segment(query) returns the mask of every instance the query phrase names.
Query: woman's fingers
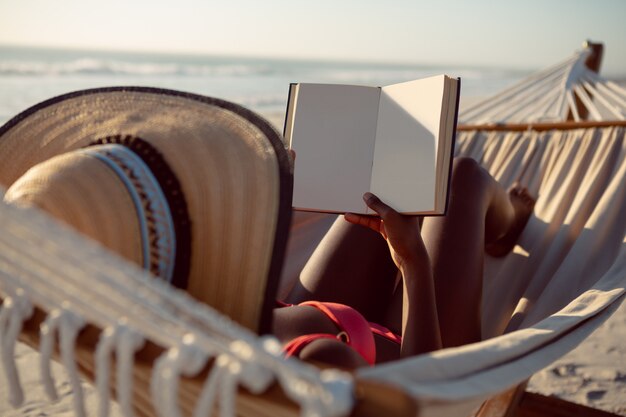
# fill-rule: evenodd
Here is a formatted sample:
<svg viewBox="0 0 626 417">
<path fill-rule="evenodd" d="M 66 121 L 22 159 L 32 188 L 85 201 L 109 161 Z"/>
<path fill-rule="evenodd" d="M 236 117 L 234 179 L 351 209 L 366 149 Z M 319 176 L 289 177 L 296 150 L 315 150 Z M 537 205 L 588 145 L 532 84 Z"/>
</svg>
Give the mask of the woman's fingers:
<svg viewBox="0 0 626 417">
<path fill-rule="evenodd" d="M 376 196 L 369 192 L 363 194 L 363 199 L 368 206 L 370 208 L 377 212 L 382 218 L 392 209 L 384 203 Z"/>
<path fill-rule="evenodd" d="M 380 218 L 374 218 L 376 217 L 358 215 L 354 213 L 346 213 L 344 216 L 345 220 L 351 223 L 367 227 L 377 232 L 381 232 L 381 222 Z"/>
<path fill-rule="evenodd" d="M 403 216 L 381 201 L 378 197 L 371 193 L 367 192 L 362 196 L 366 204 L 366 205 L 377 213 L 380 217 L 365 216 L 352 213 L 347 213 L 343 216 L 348 222 L 367 227 L 382 234 L 387 239 L 387 227 L 395 227 L 399 229 L 402 229 Z"/>
<path fill-rule="evenodd" d="M 390 226 L 394 225 L 402 221 L 403 218 L 402 215 L 386 204 L 381 201 L 378 197 L 371 193 L 367 192 L 363 196 L 365 203 L 380 216 L 384 223 Z"/>
<path fill-rule="evenodd" d="M 421 236 L 420 231 L 419 218 L 415 216 L 406 216 L 401 214 L 383 202 L 376 196 L 368 192 L 363 195 L 363 198 L 368 207 L 376 212 L 380 217 L 365 216 L 349 213 L 345 214 L 345 219 L 352 223 L 368 227 L 373 230 L 378 232 L 386 239 L 390 249 L 390 253 L 396 265 L 401 269 L 408 265 L 415 265 L 417 261 L 423 260 L 426 252 Z"/>
<path fill-rule="evenodd" d="M 406 216 L 401 214 L 383 202 L 376 196 L 369 192 L 364 194 L 363 198 L 368 206 L 378 214 L 381 218 L 380 227 L 381 232 L 386 238 L 389 237 L 395 241 L 400 241 L 413 236 L 416 230 L 419 235 L 419 222 L 417 217 L 413 216 Z"/>
</svg>

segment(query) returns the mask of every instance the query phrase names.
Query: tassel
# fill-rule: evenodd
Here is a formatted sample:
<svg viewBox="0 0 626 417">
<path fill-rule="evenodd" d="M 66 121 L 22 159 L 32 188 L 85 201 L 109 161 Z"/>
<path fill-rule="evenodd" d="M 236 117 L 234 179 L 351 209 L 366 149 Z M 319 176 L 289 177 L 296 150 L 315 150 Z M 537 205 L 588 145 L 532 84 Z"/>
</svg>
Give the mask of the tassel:
<svg viewBox="0 0 626 417">
<path fill-rule="evenodd" d="M 78 368 L 75 359 L 75 345 L 77 336 L 80 330 L 84 325 L 84 320 L 79 316 L 72 312 L 65 306 L 59 318 L 60 342 L 61 359 L 68 373 L 68 375 L 73 392 L 73 404 L 76 417 L 86 417 L 86 412 L 84 402 L 84 397 L 78 372 Z"/>
<path fill-rule="evenodd" d="M 0 346 L 5 373 L 9 388 L 9 402 L 14 407 L 18 407 L 23 403 L 24 397 L 15 361 L 14 351 L 17 338 L 22 328 L 23 322 L 29 318 L 33 312 L 33 306 L 24 294 L 23 290 L 18 289 L 14 297 L 8 297 L 4 300 L 0 314 Z"/>
<path fill-rule="evenodd" d="M 222 376 L 220 383 L 220 417 L 235 417 L 235 394 L 238 384 L 238 378 L 241 373 L 241 365 L 237 360 L 232 357 L 225 356 L 227 361 L 224 367 L 225 371 Z"/>
<path fill-rule="evenodd" d="M 203 387 L 194 410 L 193 417 L 205 417 L 211 415 L 214 408 L 216 393 L 221 379 L 226 370 L 227 361 L 227 357 L 223 354 L 216 359 L 214 364 Z"/>
<path fill-rule="evenodd" d="M 267 389 L 274 379 L 272 372 L 259 364 L 252 347 L 243 340 L 234 340 L 229 347 L 230 354 L 219 354 L 203 388 L 194 411 L 193 417 L 205 417 L 213 412 L 216 395 L 219 388 L 220 417 L 230 417 L 235 415 L 235 393 L 240 382 L 253 393 L 261 393 Z M 266 342 L 273 348 L 272 341 Z M 277 350 L 280 352 L 280 345 Z"/>
<path fill-rule="evenodd" d="M 124 320 L 118 324 L 116 353 L 117 365 L 117 386 L 118 400 L 122 413 L 126 417 L 133 417 L 134 415 L 132 406 L 133 392 L 132 386 L 133 376 L 134 353 L 144 347 L 145 342 L 141 334 L 129 328 Z"/>
<path fill-rule="evenodd" d="M 180 375 L 193 376 L 202 370 L 206 364 L 208 356 L 199 349 L 195 344 L 195 336 L 188 334 L 183 338 L 183 342 L 177 347 L 172 348 L 161 356 L 156 362 L 153 372 L 151 382 L 151 392 L 156 411 L 161 417 L 180 417 L 181 413 L 177 404 L 179 380 Z"/>
<path fill-rule="evenodd" d="M 238 379 L 244 387 L 254 394 L 259 394 L 265 391 L 274 380 L 273 373 L 268 369 L 260 364 L 258 358 L 250 344 L 242 340 L 236 340 L 230 343 L 230 351 L 237 359 L 239 363 Z"/>
<path fill-rule="evenodd" d="M 117 338 L 117 327 L 109 326 L 101 332 L 95 353 L 95 362 L 96 370 L 95 383 L 99 398 L 98 409 L 98 417 L 106 417 L 109 415 L 110 395 L 109 385 L 110 375 L 110 362 L 112 348 Z"/>
<path fill-rule="evenodd" d="M 57 332 L 59 320 L 61 314 L 61 310 L 55 309 L 49 313 L 45 320 L 40 326 L 40 371 L 43 385 L 48 398 L 52 401 L 56 401 L 58 397 L 53 378 L 51 373 L 50 366 L 55 339 L 55 335 Z"/>
</svg>

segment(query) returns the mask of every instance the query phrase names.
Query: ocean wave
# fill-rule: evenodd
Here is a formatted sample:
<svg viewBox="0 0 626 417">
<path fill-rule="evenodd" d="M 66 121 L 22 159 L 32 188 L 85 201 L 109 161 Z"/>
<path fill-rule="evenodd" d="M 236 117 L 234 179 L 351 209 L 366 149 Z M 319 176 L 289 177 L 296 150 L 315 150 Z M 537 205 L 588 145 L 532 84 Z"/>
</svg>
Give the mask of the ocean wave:
<svg viewBox="0 0 626 417">
<path fill-rule="evenodd" d="M 248 107 L 254 108 L 277 107 L 285 107 L 287 100 L 286 94 L 265 94 L 263 95 L 253 95 L 234 97 L 233 101 Z"/>
<path fill-rule="evenodd" d="M 212 60 L 190 60 L 184 58 L 177 62 L 172 60 L 119 57 L 94 57 L 85 56 L 66 59 L 43 60 L 32 57 L 25 59 L 20 58 L 0 60 L 0 76 L 64 76 L 83 75 L 124 76 L 239 77 L 272 76 L 288 78 L 294 81 L 374 84 L 406 81 L 440 73 L 447 73 L 472 80 L 509 78 L 518 75 L 502 70 L 485 70 L 468 67 L 451 68 L 443 66 L 439 67 L 412 66 L 408 65 L 389 66 L 342 63 L 309 62 L 260 60 L 231 60 L 220 58 Z"/>
<path fill-rule="evenodd" d="M 189 64 L 142 62 L 133 62 L 85 58 L 74 60 L 65 62 L 19 61 L 8 61 L 0 62 L 0 76 L 14 75 L 29 76 L 60 76 L 83 75 L 121 75 L 144 76 L 228 76 L 241 77 L 268 74 L 274 70 L 268 65 L 241 64 L 237 63 L 203 64 Z"/>
<path fill-rule="evenodd" d="M 419 79 L 444 73 L 451 76 L 460 77 L 467 82 L 480 82 L 495 79 L 502 80 L 518 79 L 519 74 L 510 71 L 502 70 L 486 70 L 476 69 L 469 67 L 421 67 L 417 65 L 415 67 L 401 66 L 403 67 L 371 68 L 340 68 L 323 69 L 314 74 L 319 77 L 328 82 L 345 83 L 354 83 L 368 85 L 384 85 Z"/>
</svg>

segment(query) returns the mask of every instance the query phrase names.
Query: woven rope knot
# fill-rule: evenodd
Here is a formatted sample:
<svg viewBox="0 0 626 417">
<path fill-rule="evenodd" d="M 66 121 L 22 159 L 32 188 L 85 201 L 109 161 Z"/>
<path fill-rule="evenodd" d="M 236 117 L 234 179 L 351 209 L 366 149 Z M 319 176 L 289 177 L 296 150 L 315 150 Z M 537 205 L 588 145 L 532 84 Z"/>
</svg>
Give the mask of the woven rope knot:
<svg viewBox="0 0 626 417">
<path fill-rule="evenodd" d="M 241 340 L 237 340 L 230 343 L 230 351 L 237 359 L 241 369 L 237 372 L 238 380 L 252 393 L 258 394 L 266 390 L 274 380 L 273 373 L 268 369 L 260 364 L 257 359 L 257 355 L 251 345 Z"/>
<path fill-rule="evenodd" d="M 192 376 L 196 374 L 202 370 L 206 364 L 208 357 L 203 351 L 196 346 L 196 338 L 192 334 L 188 334 L 183 337 L 182 343 L 178 346 L 170 349 L 157 360 L 154 369 L 151 382 L 152 397 L 156 407 L 155 408 L 158 414 L 165 417 L 179 417 L 181 414 L 177 402 L 179 379 L 181 375 Z"/>
<path fill-rule="evenodd" d="M 22 288 L 18 288 L 15 292 L 15 295 L 12 297 L 16 307 L 16 312 L 17 316 L 22 322 L 26 320 L 32 316 L 34 310 L 33 305 Z"/>
<path fill-rule="evenodd" d="M 338 415 L 343 415 L 349 413 L 353 406 L 354 402 L 353 381 L 351 375 L 345 372 L 332 369 L 327 369 L 320 372 L 320 377 L 327 391 L 320 396 L 320 400 L 324 407 L 324 415 L 332 415 L 327 412 L 331 410 Z"/>
<path fill-rule="evenodd" d="M 301 415 L 305 417 L 323 417 L 342 416 L 350 413 L 354 404 L 353 379 L 349 373 L 332 369 L 328 369 L 317 373 L 307 373 L 308 377 L 304 378 L 305 372 L 299 375 L 279 374 L 281 384 L 288 396 L 301 405 Z M 288 357 L 288 361 L 295 360 Z"/>
</svg>

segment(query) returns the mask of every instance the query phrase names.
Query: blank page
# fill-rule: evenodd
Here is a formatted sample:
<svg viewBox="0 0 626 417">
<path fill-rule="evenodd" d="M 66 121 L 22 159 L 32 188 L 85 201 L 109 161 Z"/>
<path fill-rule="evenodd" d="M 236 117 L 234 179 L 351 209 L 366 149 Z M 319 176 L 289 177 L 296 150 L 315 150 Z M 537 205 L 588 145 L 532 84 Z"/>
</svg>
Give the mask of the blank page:
<svg viewBox="0 0 626 417">
<path fill-rule="evenodd" d="M 293 206 L 297 208 L 320 211 L 365 213 L 366 207 L 362 199 L 363 192 L 369 191 L 380 89 L 373 87 L 313 84 L 299 84 L 290 145 L 297 155 L 295 164 Z"/>
<path fill-rule="evenodd" d="M 437 76 L 424 79 L 384 87 L 381 94 L 372 177 L 371 191 L 397 211 L 406 213 L 421 212 L 430 212 L 434 210 L 436 173 L 435 168 L 443 96 L 444 76 Z"/>
</svg>

